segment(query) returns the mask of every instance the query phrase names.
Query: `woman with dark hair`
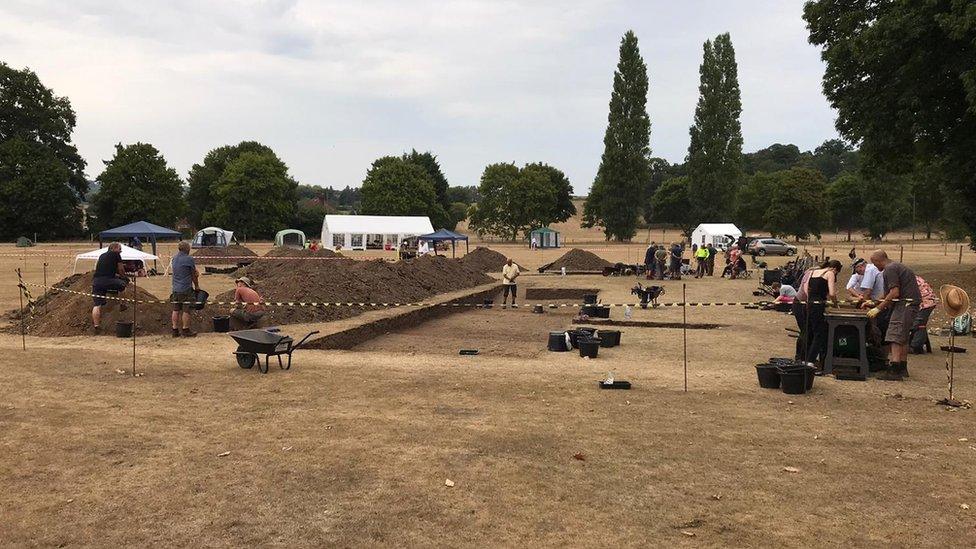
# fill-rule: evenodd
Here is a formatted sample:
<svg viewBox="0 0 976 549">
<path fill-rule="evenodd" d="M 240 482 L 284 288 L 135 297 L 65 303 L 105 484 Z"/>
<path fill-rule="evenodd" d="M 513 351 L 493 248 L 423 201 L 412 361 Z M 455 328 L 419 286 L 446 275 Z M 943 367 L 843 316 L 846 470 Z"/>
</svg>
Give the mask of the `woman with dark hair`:
<svg viewBox="0 0 976 549">
<path fill-rule="evenodd" d="M 825 314 L 828 300 L 837 305 L 836 284 L 836 278 L 843 267 L 838 260 L 827 260 L 819 268 L 811 270 L 803 285 L 803 292 L 806 296 L 807 301 L 805 322 L 809 330 L 807 337 L 809 344 L 805 358 L 807 362 L 816 363 L 818 359 L 823 359 L 827 346 L 827 335 L 828 329 Z"/>
</svg>

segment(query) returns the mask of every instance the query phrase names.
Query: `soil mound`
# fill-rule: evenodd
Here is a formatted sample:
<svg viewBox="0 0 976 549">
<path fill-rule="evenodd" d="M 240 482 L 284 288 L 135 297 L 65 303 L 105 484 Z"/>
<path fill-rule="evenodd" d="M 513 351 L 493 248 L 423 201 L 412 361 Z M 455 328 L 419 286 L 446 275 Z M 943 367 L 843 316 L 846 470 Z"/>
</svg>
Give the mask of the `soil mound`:
<svg viewBox="0 0 976 549">
<path fill-rule="evenodd" d="M 269 252 L 264 255 L 265 258 L 290 257 L 341 257 L 341 255 L 331 250 L 322 248 L 314 251 L 307 249 L 301 249 L 285 247 L 274 247 Z"/>
<path fill-rule="evenodd" d="M 560 271 L 564 266 L 567 271 L 583 271 L 602 272 L 604 267 L 613 266 L 613 264 L 588 251 L 573 248 L 569 251 L 553 262 L 539 268 L 539 272 L 550 271 Z"/>
<path fill-rule="evenodd" d="M 235 259 L 221 260 L 223 259 L 196 259 L 197 265 L 216 265 L 244 263 L 249 261 L 245 259 L 236 259 L 243 257 L 257 257 L 257 254 L 245 246 L 235 244 L 222 247 L 207 247 L 194 249 L 191 253 L 192 256 L 197 257 L 222 258 L 226 257 Z"/>
<path fill-rule="evenodd" d="M 474 251 L 467 254 L 461 258 L 462 263 L 466 266 L 474 270 L 485 273 L 490 272 L 498 272 L 507 261 L 507 257 L 503 254 L 485 247 L 478 246 Z"/>
<path fill-rule="evenodd" d="M 380 260 L 360 261 L 344 258 L 326 261 L 261 260 L 237 272 L 250 277 L 265 301 L 279 302 L 356 303 L 393 303 L 416 302 L 436 294 L 454 291 L 491 282 L 492 278 L 465 265 L 459 260 L 436 256 L 425 256 L 413 260 L 390 262 Z M 329 306 L 270 306 L 263 322 L 268 325 L 343 319 L 357 315 L 371 307 Z M 230 301 L 233 296 L 233 290 L 213 298 L 218 301 Z"/>
</svg>

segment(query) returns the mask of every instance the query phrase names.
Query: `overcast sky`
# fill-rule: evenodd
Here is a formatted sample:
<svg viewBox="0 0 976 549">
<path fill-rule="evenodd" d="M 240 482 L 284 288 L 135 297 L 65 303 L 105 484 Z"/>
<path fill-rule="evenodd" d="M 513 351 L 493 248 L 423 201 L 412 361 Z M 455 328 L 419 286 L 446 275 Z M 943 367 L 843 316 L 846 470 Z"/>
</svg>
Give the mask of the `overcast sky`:
<svg viewBox="0 0 976 549">
<path fill-rule="evenodd" d="M 684 161 L 696 100 L 703 41 L 728 30 L 736 50 L 743 106 L 742 127 L 747 152 L 781 141 L 809 149 L 834 136 L 834 114 L 821 94 L 822 63 L 817 49 L 807 43 L 801 0 L 507 1 L 358 1 L 336 2 L 292 0 L 209 2 L 201 0 L 56 2 L 4 0 L 0 5 L 0 60 L 36 71 L 45 85 L 70 98 L 79 120 L 73 139 L 88 162 L 88 176 L 97 177 L 116 143 L 152 142 L 182 176 L 213 147 L 254 139 L 272 146 L 300 182 L 337 187 L 359 186 L 372 159 L 413 149 L 434 151 L 452 185 L 476 185 L 486 163 L 544 161 L 566 171 L 579 195 L 587 192 L 599 163 L 612 81 L 621 35 L 633 28 L 648 69 L 652 153 L 674 162 Z"/>
</svg>

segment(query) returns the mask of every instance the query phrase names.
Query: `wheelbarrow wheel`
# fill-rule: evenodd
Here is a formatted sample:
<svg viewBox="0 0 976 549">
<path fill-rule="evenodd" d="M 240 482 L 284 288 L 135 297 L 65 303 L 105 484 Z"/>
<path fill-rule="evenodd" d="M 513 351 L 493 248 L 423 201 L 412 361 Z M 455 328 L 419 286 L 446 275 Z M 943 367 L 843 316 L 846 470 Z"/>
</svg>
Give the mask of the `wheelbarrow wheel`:
<svg viewBox="0 0 976 549">
<path fill-rule="evenodd" d="M 251 369 L 254 365 L 257 359 L 257 355 L 253 354 L 237 354 L 236 356 L 239 367 L 243 369 Z"/>
</svg>

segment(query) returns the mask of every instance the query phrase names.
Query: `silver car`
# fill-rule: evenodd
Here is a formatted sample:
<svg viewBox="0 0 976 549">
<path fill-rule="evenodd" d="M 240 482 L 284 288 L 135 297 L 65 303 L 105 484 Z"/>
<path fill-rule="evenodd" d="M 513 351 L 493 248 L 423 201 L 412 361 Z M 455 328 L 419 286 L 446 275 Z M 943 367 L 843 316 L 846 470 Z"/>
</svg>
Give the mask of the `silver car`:
<svg viewBox="0 0 976 549">
<path fill-rule="evenodd" d="M 749 244 L 748 253 L 761 256 L 772 255 L 781 255 L 792 256 L 797 254 L 797 247 L 789 244 L 779 239 L 773 238 L 760 238 L 754 240 Z"/>
</svg>

